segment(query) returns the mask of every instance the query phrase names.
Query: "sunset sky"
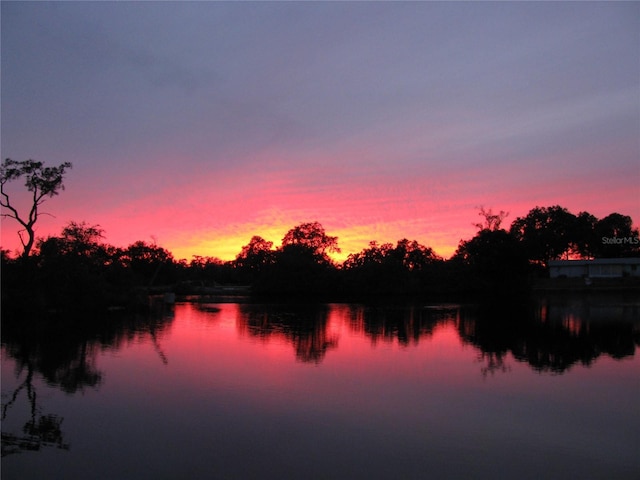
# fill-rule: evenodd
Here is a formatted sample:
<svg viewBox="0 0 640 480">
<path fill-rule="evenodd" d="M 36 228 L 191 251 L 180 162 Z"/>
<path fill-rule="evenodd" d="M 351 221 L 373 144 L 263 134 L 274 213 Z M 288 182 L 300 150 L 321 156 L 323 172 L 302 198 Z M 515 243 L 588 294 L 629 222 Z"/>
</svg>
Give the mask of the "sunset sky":
<svg viewBox="0 0 640 480">
<path fill-rule="evenodd" d="M 445 258 L 451 256 L 461 239 L 472 238 L 479 206 L 510 212 L 506 224 L 534 207 L 560 204 L 574 213 L 586 210 L 600 218 L 615 211 L 632 217 L 637 227 L 640 218 L 640 2 L 512 2 L 489 3 L 443 2 L 289 2 L 277 3 L 193 2 L 1 2 L 1 158 L 40 160 L 53 166 L 69 160 L 74 165 L 65 178 L 66 191 L 45 202 L 37 236 L 56 235 L 70 220 L 101 225 L 108 243 L 124 247 L 138 240 L 155 243 L 190 261 L 192 254 L 232 259 L 255 234 L 279 244 L 287 230 L 303 222 L 319 221 L 330 235 L 338 236 L 343 255 L 364 249 L 371 240 L 394 243 L 404 237 L 428 245 Z M 2 219 L 1 246 L 12 251 L 20 247 L 15 220 Z M 17 182 L 10 189 L 16 201 L 25 187 Z"/>
</svg>

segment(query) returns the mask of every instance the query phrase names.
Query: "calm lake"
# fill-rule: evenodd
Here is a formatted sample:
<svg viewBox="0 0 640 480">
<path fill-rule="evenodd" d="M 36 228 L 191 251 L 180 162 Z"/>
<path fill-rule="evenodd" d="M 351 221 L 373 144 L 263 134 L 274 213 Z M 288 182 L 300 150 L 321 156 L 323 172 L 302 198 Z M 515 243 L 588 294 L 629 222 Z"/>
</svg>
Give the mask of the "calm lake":
<svg viewBox="0 0 640 480">
<path fill-rule="evenodd" d="M 559 298 L 520 307 L 447 305 L 275 304 L 237 303 L 227 298 L 194 299 L 168 306 L 149 318 L 105 320 L 83 332 L 63 321 L 54 331 L 39 327 L 27 332 L 2 326 L 2 479 L 388 479 L 640 479 L 640 301 L 633 298 Z"/>
</svg>

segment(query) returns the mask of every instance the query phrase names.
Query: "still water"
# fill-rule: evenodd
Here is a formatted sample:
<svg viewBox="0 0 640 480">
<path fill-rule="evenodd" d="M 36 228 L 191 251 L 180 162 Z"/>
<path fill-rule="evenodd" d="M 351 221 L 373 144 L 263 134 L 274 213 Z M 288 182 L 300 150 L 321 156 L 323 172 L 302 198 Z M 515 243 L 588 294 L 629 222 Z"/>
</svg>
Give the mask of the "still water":
<svg viewBox="0 0 640 480">
<path fill-rule="evenodd" d="M 78 327 L 62 323 L 52 332 L 38 326 L 29 333 L 2 326 L 2 479 L 306 479 L 542 479 L 640 479 L 640 306 L 636 300 L 546 299 L 531 306 L 482 308 L 454 305 L 254 304 L 211 298 L 178 303 L 147 319 L 117 319 L 78 331 Z"/>
</svg>

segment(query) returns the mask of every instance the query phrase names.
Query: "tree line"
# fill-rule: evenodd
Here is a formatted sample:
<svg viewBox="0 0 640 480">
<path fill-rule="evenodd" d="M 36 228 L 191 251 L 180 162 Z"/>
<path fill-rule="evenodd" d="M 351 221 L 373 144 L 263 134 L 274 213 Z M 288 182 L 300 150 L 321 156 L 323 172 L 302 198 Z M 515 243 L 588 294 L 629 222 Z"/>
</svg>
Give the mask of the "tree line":
<svg viewBox="0 0 640 480">
<path fill-rule="evenodd" d="M 507 213 L 480 209 L 481 222 L 475 224 L 478 230 L 474 237 L 460 242 L 454 255 L 446 260 L 418 241 L 402 238 L 394 244 L 372 241 L 360 252 L 352 253 L 341 263 L 332 260 L 329 254 L 340 252 L 338 238 L 328 234 L 318 221 L 303 223 L 290 229 L 278 246 L 258 235 L 253 236 L 232 261 L 225 261 L 212 257 L 195 256 L 190 260 L 176 260 L 169 251 L 155 244 L 138 241 L 123 249 L 104 243 L 104 233 L 100 226 L 71 221 L 58 236 L 35 239 L 32 231 L 42 199 L 55 195 L 63 186 L 61 179 L 67 164 L 51 170 L 38 163 L 22 163 L 7 160 L 2 166 L 2 204 L 8 211 L 8 216 L 30 226 L 22 255 L 13 259 L 6 250 L 2 250 L 3 299 L 30 299 L 31 305 L 62 306 L 80 302 L 102 307 L 136 301 L 136 293 L 157 286 L 169 286 L 179 293 L 188 293 L 221 285 L 249 285 L 254 295 L 320 295 L 357 297 L 387 295 L 426 295 L 493 294 L 506 296 L 527 290 L 536 277 L 544 275 L 549 260 L 565 258 L 593 258 L 638 256 L 640 252 L 638 232 L 629 216 L 614 213 L 599 219 L 587 212 L 574 214 L 559 205 L 532 208 L 525 216 L 516 218 L 508 229 L 502 227 Z M 26 187 L 33 195 L 33 206 L 26 222 L 11 204 L 4 188 L 5 182 L 26 177 Z"/>
<path fill-rule="evenodd" d="M 253 294 L 286 295 L 321 294 L 337 296 L 422 295 L 462 294 L 477 292 L 496 292 L 506 295 L 510 292 L 526 290 L 537 276 L 544 275 L 547 260 L 558 258 L 589 258 L 602 251 L 607 257 L 638 255 L 638 245 L 629 243 L 619 245 L 588 243 L 594 234 L 624 238 L 637 238 L 637 230 L 631 229 L 631 219 L 617 213 L 595 221 L 591 236 L 572 237 L 567 223 L 563 227 L 552 220 L 553 215 L 573 217 L 565 208 L 557 207 L 533 208 L 527 216 L 516 219 L 508 230 L 487 224 L 470 240 L 461 241 L 454 255 L 447 261 L 416 240 L 401 239 L 394 244 L 372 242 L 360 252 L 350 254 L 342 263 L 332 260 L 328 254 L 339 251 L 338 238 L 327 234 L 319 222 L 302 223 L 289 230 L 278 247 L 258 235 L 252 237 L 233 260 L 225 261 L 212 257 L 195 256 L 190 260 L 176 260 L 168 249 L 140 240 L 122 249 L 104 242 L 104 233 L 99 226 L 70 222 L 59 235 L 37 240 L 29 257 L 12 258 L 2 250 L 3 294 L 12 298 L 20 291 L 30 295 L 38 291 L 35 300 L 45 305 L 64 305 L 84 299 L 88 302 L 122 303 L 132 292 L 160 286 L 170 286 L 179 293 L 191 293 L 222 285 L 251 285 Z M 550 235 L 549 223 L 554 229 Z"/>
</svg>

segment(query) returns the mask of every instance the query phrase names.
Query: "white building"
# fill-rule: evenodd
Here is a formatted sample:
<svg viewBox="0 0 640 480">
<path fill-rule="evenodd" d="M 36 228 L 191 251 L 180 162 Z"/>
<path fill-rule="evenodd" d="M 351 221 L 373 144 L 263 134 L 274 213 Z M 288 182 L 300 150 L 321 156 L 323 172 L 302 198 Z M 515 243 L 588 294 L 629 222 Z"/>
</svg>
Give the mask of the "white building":
<svg viewBox="0 0 640 480">
<path fill-rule="evenodd" d="M 550 278 L 559 278 L 563 277 L 570 278 L 617 278 L 627 276 L 640 277 L 640 258 L 610 258 L 606 259 L 580 260 L 559 260 L 549 261 Z"/>
</svg>

